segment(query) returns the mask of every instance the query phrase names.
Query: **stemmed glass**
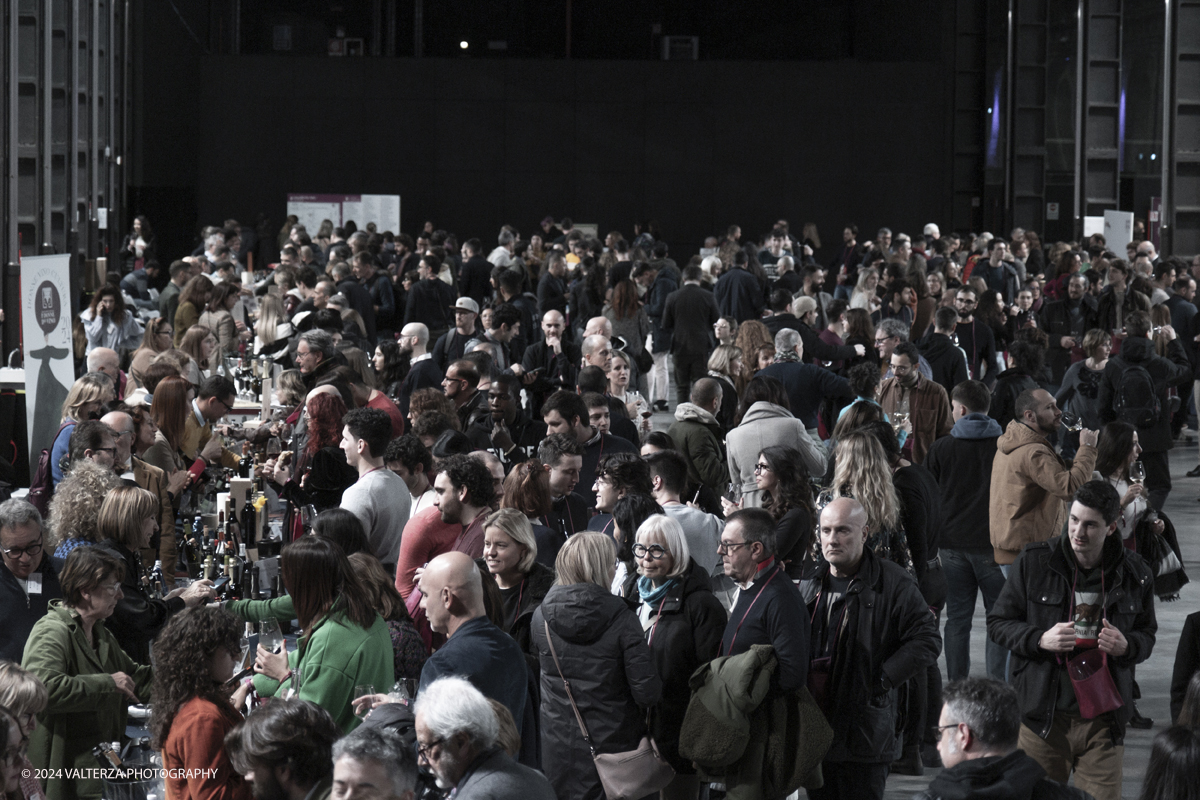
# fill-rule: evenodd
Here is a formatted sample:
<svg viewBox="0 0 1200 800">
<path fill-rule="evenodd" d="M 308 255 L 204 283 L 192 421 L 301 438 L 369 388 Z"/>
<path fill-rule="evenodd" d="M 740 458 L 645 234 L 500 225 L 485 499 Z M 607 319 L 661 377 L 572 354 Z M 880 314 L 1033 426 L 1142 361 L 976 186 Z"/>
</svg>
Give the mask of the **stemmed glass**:
<svg viewBox="0 0 1200 800">
<path fill-rule="evenodd" d="M 1068 431 L 1077 432 L 1083 430 L 1083 423 L 1080 417 L 1075 413 L 1068 411 L 1063 411 L 1061 417 L 1062 424 Z"/>
<path fill-rule="evenodd" d="M 1142 485 L 1146 477 L 1144 464 L 1139 460 L 1130 465 L 1129 470 L 1129 479 L 1131 484 L 1138 485 Z"/>
</svg>

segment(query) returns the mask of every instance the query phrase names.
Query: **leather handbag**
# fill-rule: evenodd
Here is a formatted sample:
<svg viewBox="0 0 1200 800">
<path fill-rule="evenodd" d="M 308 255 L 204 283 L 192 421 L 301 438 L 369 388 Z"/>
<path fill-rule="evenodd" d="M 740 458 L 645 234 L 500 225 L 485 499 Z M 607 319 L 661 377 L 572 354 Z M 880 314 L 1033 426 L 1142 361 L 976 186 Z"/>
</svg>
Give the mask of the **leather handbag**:
<svg viewBox="0 0 1200 800">
<path fill-rule="evenodd" d="M 1107 667 L 1107 653 L 1094 649 L 1085 651 L 1067 661 L 1067 671 L 1073 686 L 1081 717 L 1085 719 L 1094 719 L 1107 712 L 1112 711 L 1123 706 L 1123 701 L 1116 687 L 1111 673 Z"/>
<path fill-rule="evenodd" d="M 573 697 L 570 685 L 563 674 L 554 646 L 548 622 L 544 621 L 545 631 L 551 654 L 584 739 L 592 755 L 597 772 L 608 800 L 636 800 L 664 789 L 675 778 L 675 771 L 662 757 L 650 734 L 643 736 L 636 750 L 617 753 L 597 753 L 579 709 Z"/>
</svg>

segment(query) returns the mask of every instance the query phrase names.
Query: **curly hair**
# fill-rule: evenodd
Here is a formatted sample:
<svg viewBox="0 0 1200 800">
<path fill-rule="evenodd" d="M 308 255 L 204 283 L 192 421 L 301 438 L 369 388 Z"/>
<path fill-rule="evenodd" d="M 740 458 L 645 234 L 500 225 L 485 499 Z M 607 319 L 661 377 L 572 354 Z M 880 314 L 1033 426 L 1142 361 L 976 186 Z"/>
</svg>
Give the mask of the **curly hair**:
<svg viewBox="0 0 1200 800">
<path fill-rule="evenodd" d="M 108 296 L 114 300 L 114 307 L 111 315 L 113 320 L 119 325 L 124 324 L 127 313 L 127 309 L 120 288 L 111 284 L 107 284 L 96 290 L 89 307 L 93 318 L 99 317 L 99 303 Z"/>
<path fill-rule="evenodd" d="M 460 427 L 457 422 L 457 413 L 453 401 L 446 397 L 442 390 L 433 388 L 423 388 L 412 393 L 409 403 L 409 415 L 410 421 L 416 421 L 424 412 L 431 411 L 440 412 L 455 421 L 454 429 L 458 431 Z"/>
<path fill-rule="evenodd" d="M 757 320 L 747 320 L 739 325 L 734 344 L 741 349 L 743 353 L 755 353 L 755 359 L 743 359 L 742 371 L 736 382 L 740 394 L 758 371 L 757 356 L 761 348 L 769 346 L 774 349 L 774 340 L 766 326 Z"/>
<path fill-rule="evenodd" d="M 160 750 L 165 746 L 175 716 L 185 703 L 196 697 L 208 700 L 220 709 L 229 708 L 229 700 L 210 672 L 210 657 L 223 646 L 236 661 L 241 657 L 241 623 L 235 615 L 216 606 L 199 606 L 182 612 L 171 617 L 154 642 L 155 664 L 152 687 L 150 729 L 154 748 Z"/>
<path fill-rule="evenodd" d="M 835 450 L 836 464 L 832 486 L 833 498 L 850 497 L 857 499 L 867 512 L 869 529 L 872 533 L 895 529 L 899 519 L 899 503 L 887 457 L 882 446 L 872 432 L 864 430 L 857 430 L 846 433 L 839 441 Z"/>
<path fill-rule="evenodd" d="M 345 404 L 339 396 L 327 393 L 319 393 L 307 401 L 308 419 L 308 435 L 307 452 L 311 455 L 324 447 L 337 445 L 341 438 L 342 420 L 347 412 Z"/>
<path fill-rule="evenodd" d="M 98 523 L 99 511 L 107 495 L 123 484 L 120 478 L 112 469 L 85 459 L 75 465 L 56 488 L 49 507 L 47 545 L 52 551 L 69 538 L 98 544 Z"/>
<path fill-rule="evenodd" d="M 468 491 L 468 502 L 475 507 L 485 507 L 490 505 L 494 497 L 494 485 L 492 477 L 488 469 L 481 461 L 466 455 L 452 455 L 443 460 L 440 465 L 442 471 L 456 489 L 466 487 Z"/>
</svg>

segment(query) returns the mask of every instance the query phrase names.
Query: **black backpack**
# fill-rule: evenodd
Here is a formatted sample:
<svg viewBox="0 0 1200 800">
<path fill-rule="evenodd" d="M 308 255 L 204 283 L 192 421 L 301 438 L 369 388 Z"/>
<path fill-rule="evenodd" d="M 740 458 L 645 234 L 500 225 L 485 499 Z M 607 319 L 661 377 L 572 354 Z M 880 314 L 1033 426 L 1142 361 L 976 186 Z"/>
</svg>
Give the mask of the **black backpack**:
<svg viewBox="0 0 1200 800">
<path fill-rule="evenodd" d="M 1130 363 L 1122 373 L 1117 383 L 1114 401 L 1114 408 L 1119 419 L 1141 429 L 1150 428 L 1160 420 L 1161 406 L 1158 394 L 1152 377 L 1145 367 Z"/>
</svg>

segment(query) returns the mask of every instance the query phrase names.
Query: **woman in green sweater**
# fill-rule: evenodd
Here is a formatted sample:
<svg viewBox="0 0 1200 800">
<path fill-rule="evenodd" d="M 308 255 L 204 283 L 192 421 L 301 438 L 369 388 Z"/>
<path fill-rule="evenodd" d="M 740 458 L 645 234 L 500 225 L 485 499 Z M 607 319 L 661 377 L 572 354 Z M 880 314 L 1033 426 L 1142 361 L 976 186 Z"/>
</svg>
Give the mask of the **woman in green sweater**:
<svg viewBox="0 0 1200 800">
<path fill-rule="evenodd" d="M 374 609 L 341 548 L 329 541 L 313 536 L 300 538 L 283 549 L 281 556 L 281 574 L 303 632 L 295 652 L 274 654 L 259 645 L 255 666 L 254 686 L 261 696 L 297 697 L 317 703 L 328 711 L 345 733 L 359 725 L 351 704 L 356 686 L 371 685 L 377 691 L 387 691 L 393 683 L 393 656 L 391 639 L 386 623 Z"/>
<path fill-rule="evenodd" d="M 97 766 L 90 750 L 101 742 L 119 742 L 124 738 L 127 704 L 149 701 L 152 677 L 151 667 L 136 664 L 121 648 L 104 623 L 122 597 L 121 584 L 125 570 L 125 563 L 109 552 L 97 547 L 83 547 L 72 550 L 59 577 L 64 599 L 51 601 L 46 615 L 35 624 L 26 643 L 22 665 L 42 681 L 48 693 L 48 702 L 39 726 L 30 736 L 29 759 L 36 769 L 91 771 Z M 79 798 L 101 798 L 101 782 L 95 777 L 64 777 L 46 781 L 46 800 L 75 800 Z"/>
</svg>

